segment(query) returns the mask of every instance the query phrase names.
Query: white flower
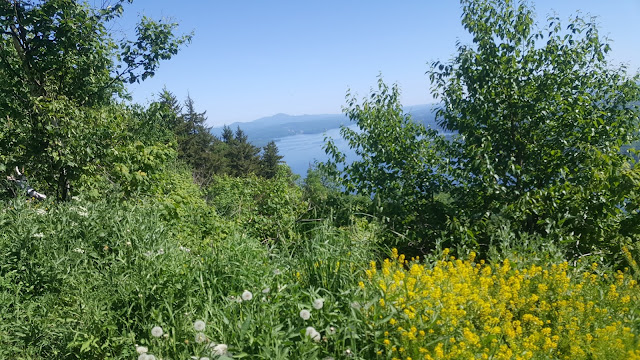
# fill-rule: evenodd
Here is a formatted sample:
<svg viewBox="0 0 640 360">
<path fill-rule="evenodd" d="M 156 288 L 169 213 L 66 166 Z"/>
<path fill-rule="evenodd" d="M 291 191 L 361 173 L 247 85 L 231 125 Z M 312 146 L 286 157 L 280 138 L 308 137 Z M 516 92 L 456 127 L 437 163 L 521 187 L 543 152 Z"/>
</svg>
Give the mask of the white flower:
<svg viewBox="0 0 640 360">
<path fill-rule="evenodd" d="M 80 253 L 81 253 L 81 254 L 85 252 L 83 249 L 80 248 L 76 248 L 72 250 L 75 252 Z"/>
<path fill-rule="evenodd" d="M 152 328 L 151 331 L 152 336 L 159 338 L 160 337 L 163 335 L 163 330 L 160 326 L 156 326 Z"/>
<path fill-rule="evenodd" d="M 247 301 L 248 301 L 252 300 L 253 296 L 253 295 L 250 291 L 246 290 L 242 293 L 242 300 Z"/>
<path fill-rule="evenodd" d="M 309 310 L 304 309 L 302 310 L 301 310 L 299 314 L 302 319 L 304 320 L 308 320 L 310 318 L 311 314 Z"/>
<path fill-rule="evenodd" d="M 182 246 L 181 247 L 180 245 L 179 250 L 189 253 L 191 250 L 189 248 Z"/>
<path fill-rule="evenodd" d="M 318 310 L 323 308 L 324 300 L 325 299 L 320 298 L 319 299 L 315 299 L 313 302 L 313 307 Z"/>
<path fill-rule="evenodd" d="M 202 343 L 206 341 L 207 339 L 206 335 L 204 333 L 200 332 L 195 335 L 195 341 L 198 343 Z"/>
<path fill-rule="evenodd" d="M 193 326 L 195 330 L 200 332 L 203 331 L 204 331 L 206 325 L 204 321 L 200 320 L 198 320 L 194 322 Z"/>
<path fill-rule="evenodd" d="M 161 255 L 165 253 L 163 249 L 161 248 L 156 252 L 160 255 Z"/>
<path fill-rule="evenodd" d="M 45 235 L 41 233 L 38 233 L 31 235 L 36 238 L 43 238 L 44 236 Z"/>
<path fill-rule="evenodd" d="M 46 215 L 47 213 L 47 211 L 43 209 L 36 209 L 36 214 L 41 215 Z"/>
<path fill-rule="evenodd" d="M 148 352 L 148 348 L 144 346 L 140 346 L 136 345 L 136 351 L 137 353 L 143 355 L 141 354 L 146 354 Z"/>
<path fill-rule="evenodd" d="M 310 337 L 312 340 L 316 341 L 316 342 L 321 340 L 321 336 L 319 332 L 314 329 L 316 328 L 311 327 L 307 327 L 305 332 L 306 336 Z"/>
<path fill-rule="evenodd" d="M 83 217 L 88 217 L 88 212 L 84 211 L 79 211 L 77 212 L 78 214 L 79 215 Z M 151 356 L 153 356 L 152 354 Z"/>
<path fill-rule="evenodd" d="M 336 333 L 336 328 L 332 326 L 331 326 L 328 331 L 328 333 L 332 335 Z"/>
<path fill-rule="evenodd" d="M 228 350 L 228 346 L 225 344 L 217 344 L 213 349 L 213 355 L 221 356 L 226 355 Z"/>
<path fill-rule="evenodd" d="M 127 241 L 125 245 L 127 246 L 131 246 L 132 245 L 131 241 Z"/>
</svg>

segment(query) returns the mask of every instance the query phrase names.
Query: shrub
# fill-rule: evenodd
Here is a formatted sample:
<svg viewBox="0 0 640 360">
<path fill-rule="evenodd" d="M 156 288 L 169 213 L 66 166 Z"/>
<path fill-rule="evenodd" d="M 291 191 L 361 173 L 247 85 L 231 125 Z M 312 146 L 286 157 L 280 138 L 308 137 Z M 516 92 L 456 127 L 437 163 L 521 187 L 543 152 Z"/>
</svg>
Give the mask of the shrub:
<svg viewBox="0 0 640 360">
<path fill-rule="evenodd" d="M 369 295 L 371 305 L 368 314 L 380 336 L 381 354 L 392 358 L 435 359 L 479 358 L 508 359 L 591 359 L 640 358 L 640 326 L 638 320 L 640 296 L 637 282 L 626 273 L 619 271 L 612 275 L 600 272 L 595 262 L 587 271 L 576 271 L 565 262 L 542 267 L 537 265 L 526 266 L 506 260 L 500 263 L 488 264 L 483 261 L 476 262 L 474 252 L 465 260 L 449 257 L 445 248 L 442 259 L 430 264 L 414 260 L 408 261 L 394 250 L 391 258 L 384 260 L 380 268 L 374 261 L 367 272 L 368 280 L 361 285 Z"/>
</svg>

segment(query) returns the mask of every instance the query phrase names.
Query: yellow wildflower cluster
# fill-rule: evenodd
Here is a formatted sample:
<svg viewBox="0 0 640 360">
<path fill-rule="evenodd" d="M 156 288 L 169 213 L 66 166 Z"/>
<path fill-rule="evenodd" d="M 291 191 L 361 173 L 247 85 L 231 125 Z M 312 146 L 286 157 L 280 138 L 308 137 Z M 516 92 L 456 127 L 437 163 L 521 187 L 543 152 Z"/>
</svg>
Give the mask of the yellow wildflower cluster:
<svg viewBox="0 0 640 360">
<path fill-rule="evenodd" d="M 468 260 L 455 259 L 445 250 L 444 259 L 429 266 L 416 260 L 408 261 L 394 249 L 391 259 L 386 259 L 380 266 L 372 261 L 368 274 L 365 290 L 373 305 L 366 311 L 380 336 L 381 355 L 393 359 L 590 359 L 612 358 L 640 359 L 639 317 L 640 291 L 636 282 L 627 274 L 619 272 L 607 279 L 588 272 L 575 276 L 566 262 L 545 267 L 533 266 L 522 268 L 506 260 L 498 264 L 487 264 L 483 261 L 476 262 L 473 252 Z"/>
</svg>

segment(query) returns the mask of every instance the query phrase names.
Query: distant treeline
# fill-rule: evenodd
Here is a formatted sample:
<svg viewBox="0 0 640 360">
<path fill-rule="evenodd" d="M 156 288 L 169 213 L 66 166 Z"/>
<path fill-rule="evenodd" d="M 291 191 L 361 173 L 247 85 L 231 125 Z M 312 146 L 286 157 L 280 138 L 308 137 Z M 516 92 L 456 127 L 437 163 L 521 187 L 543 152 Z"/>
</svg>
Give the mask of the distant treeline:
<svg viewBox="0 0 640 360">
<path fill-rule="evenodd" d="M 234 131 L 229 126 L 225 126 L 220 137 L 213 135 L 210 127 L 206 126 L 206 112 L 197 112 L 193 100 L 189 95 L 182 105 L 171 91 L 164 89 L 159 95 L 159 101 L 170 118 L 168 122 L 177 139 L 178 157 L 192 168 L 195 181 L 201 185 L 207 185 L 214 175 L 226 175 L 241 177 L 253 174 L 266 178 L 274 178 L 282 158 L 274 141 L 270 141 L 263 147 L 256 146 L 248 141 L 248 137 L 239 126 Z"/>
</svg>

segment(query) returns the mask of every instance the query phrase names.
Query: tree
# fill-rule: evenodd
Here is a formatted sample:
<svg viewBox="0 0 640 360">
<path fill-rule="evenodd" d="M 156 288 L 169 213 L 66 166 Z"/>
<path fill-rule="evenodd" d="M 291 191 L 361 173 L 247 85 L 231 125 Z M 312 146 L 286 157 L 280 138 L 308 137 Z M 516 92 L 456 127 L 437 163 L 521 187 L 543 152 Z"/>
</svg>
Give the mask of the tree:
<svg viewBox="0 0 640 360">
<path fill-rule="evenodd" d="M 206 119 L 205 112 L 199 113 L 195 110 L 195 105 L 193 99 L 188 95 L 184 107 L 184 112 L 180 115 L 178 124 L 174 130 L 176 134 L 178 142 L 178 150 L 179 158 L 185 162 L 192 168 L 194 177 L 197 183 L 201 185 L 206 185 L 219 167 L 221 159 L 213 150 L 216 137 L 210 131 L 210 127 L 206 127 Z"/>
<path fill-rule="evenodd" d="M 260 169 L 260 160 L 259 155 L 260 149 L 249 142 L 246 134 L 238 126 L 236 130 L 233 139 L 228 139 L 228 126 L 223 132 L 223 141 L 230 145 L 226 154 L 229 165 L 229 174 L 233 176 L 240 177 L 246 176 L 250 174 L 257 174 Z"/>
<path fill-rule="evenodd" d="M 628 77 L 624 67 L 613 68 L 606 58 L 611 46 L 599 36 L 595 21 L 574 17 L 565 28 L 557 17 L 550 17 L 546 29 L 536 30 L 532 10 L 525 1 L 479 0 L 462 0 L 462 25 L 473 35 L 473 45 L 459 45 L 457 55 L 448 63 L 435 62 L 429 72 L 434 94 L 443 102 L 437 113 L 442 127 L 459 135 L 449 148 L 451 158 L 457 159 L 452 176 L 458 185 L 452 192 L 458 211 L 456 220 L 468 224 L 476 241 L 487 243 L 489 235 L 483 228 L 496 215 L 508 218 L 516 229 L 525 233 L 542 234 L 560 241 L 574 241 L 574 251 L 584 253 L 607 239 L 614 240 L 622 222 L 638 209 L 625 209 L 637 188 L 637 170 L 628 164 L 630 159 L 620 153 L 620 147 L 637 139 L 639 109 L 631 103 L 639 99 L 638 77 Z"/>
<path fill-rule="evenodd" d="M 0 5 L 0 86 L 0 126 L 3 130 L 0 136 L 0 170 L 18 165 L 24 166 L 37 178 L 41 179 L 61 199 L 67 198 L 72 182 L 78 179 L 105 150 L 104 144 L 108 142 L 108 117 L 112 115 L 116 97 L 126 97 L 125 84 L 140 81 L 154 74 L 160 61 L 171 58 L 182 44 L 190 40 L 190 36 L 176 37 L 173 33 L 177 24 L 166 24 L 143 17 L 136 28 L 137 39 L 115 43 L 108 32 L 107 23 L 122 14 L 124 0 L 103 9 L 93 8 L 74 0 L 1 0 Z"/>
<path fill-rule="evenodd" d="M 373 199 L 376 206 L 372 211 L 375 215 L 388 219 L 391 230 L 409 235 L 409 239 L 417 245 L 422 246 L 433 243 L 445 220 L 446 211 L 438 196 L 448 185 L 443 169 L 447 162 L 441 156 L 439 149 L 445 139 L 434 130 L 427 129 L 421 124 L 414 122 L 409 115 L 404 113 L 399 100 L 399 90 L 397 86 L 389 88 L 380 77 L 378 84 L 378 90 L 360 102 L 348 92 L 347 97 L 348 106 L 342 110 L 357 125 L 358 131 L 343 125 L 340 132 L 342 136 L 355 151 L 358 158 L 349 164 L 330 139 L 327 143 L 325 149 L 331 160 L 322 166 L 322 170 L 328 173 L 339 174 L 340 181 L 346 190 Z"/>
<path fill-rule="evenodd" d="M 262 176 L 268 179 L 272 178 L 276 176 L 278 170 L 278 166 L 283 158 L 283 156 L 279 155 L 277 146 L 274 141 L 270 141 L 263 149 L 263 152 L 261 158 L 261 176 Z"/>
</svg>

